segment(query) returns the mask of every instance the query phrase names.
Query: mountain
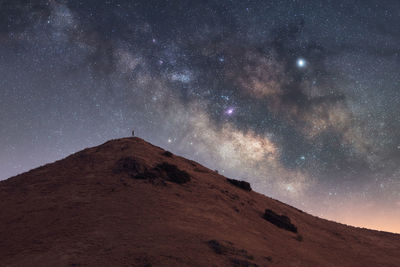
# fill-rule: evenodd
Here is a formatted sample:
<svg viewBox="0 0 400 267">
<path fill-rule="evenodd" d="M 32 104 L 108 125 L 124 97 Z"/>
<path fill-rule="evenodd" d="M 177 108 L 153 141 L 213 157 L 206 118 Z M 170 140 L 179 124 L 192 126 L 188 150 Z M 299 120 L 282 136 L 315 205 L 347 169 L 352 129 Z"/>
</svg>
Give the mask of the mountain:
<svg viewBox="0 0 400 267">
<path fill-rule="evenodd" d="M 99 146 L 86 149 L 63 159 L 0 182 L 0 266 L 7 266 L 400 266 L 400 235 L 352 227 L 315 217 L 290 206 L 253 191 L 248 183 L 229 179 L 195 162 L 178 156 L 150 144 L 139 138 L 124 138 L 107 142 Z"/>
</svg>

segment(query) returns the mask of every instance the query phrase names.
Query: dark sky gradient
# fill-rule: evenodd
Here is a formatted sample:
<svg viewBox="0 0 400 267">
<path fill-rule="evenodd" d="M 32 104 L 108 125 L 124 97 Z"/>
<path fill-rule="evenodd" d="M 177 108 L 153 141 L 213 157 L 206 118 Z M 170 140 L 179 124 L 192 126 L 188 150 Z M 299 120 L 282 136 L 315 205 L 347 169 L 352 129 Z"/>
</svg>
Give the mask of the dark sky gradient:
<svg viewBox="0 0 400 267">
<path fill-rule="evenodd" d="M 248 180 L 256 190 L 316 215 L 355 225 L 400 232 L 400 1 L 354 1 L 148 1 L 62 0 L 52 1 L 0 0 L 0 179 L 4 179 L 48 162 L 54 161 L 86 147 L 99 144 L 109 139 L 128 136 L 133 127 L 137 135 L 153 143 L 218 170 L 228 176 Z"/>
</svg>

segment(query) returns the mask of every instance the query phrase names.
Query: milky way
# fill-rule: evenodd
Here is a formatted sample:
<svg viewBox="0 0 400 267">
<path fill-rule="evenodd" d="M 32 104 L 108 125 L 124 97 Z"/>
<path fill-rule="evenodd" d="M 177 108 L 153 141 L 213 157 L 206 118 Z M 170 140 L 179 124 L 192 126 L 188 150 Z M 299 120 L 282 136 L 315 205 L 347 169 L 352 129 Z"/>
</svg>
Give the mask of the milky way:
<svg viewBox="0 0 400 267">
<path fill-rule="evenodd" d="M 183 156 L 193 159 L 227 176 L 249 181 L 256 190 L 319 216 L 355 225 L 400 232 L 400 30 L 400 1 L 342 0 L 338 1 L 89 1 L 66 0 L 50 1 L 2 0 L 0 4 L 0 180 L 61 158 L 86 147 L 100 144 L 109 139 L 128 136 L 133 128 L 138 136 Z"/>
</svg>

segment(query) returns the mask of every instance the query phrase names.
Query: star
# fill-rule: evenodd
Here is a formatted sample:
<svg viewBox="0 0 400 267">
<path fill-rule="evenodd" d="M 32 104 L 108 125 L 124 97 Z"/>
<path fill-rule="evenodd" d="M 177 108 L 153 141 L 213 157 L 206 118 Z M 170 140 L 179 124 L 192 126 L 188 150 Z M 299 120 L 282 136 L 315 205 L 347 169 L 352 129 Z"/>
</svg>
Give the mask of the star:
<svg viewBox="0 0 400 267">
<path fill-rule="evenodd" d="M 228 108 L 225 112 L 225 114 L 230 115 L 232 115 L 234 111 L 234 108 Z"/>
<path fill-rule="evenodd" d="M 306 65 L 306 60 L 302 58 L 298 58 L 300 59 L 297 59 L 297 66 L 300 68 L 304 68 Z"/>
</svg>

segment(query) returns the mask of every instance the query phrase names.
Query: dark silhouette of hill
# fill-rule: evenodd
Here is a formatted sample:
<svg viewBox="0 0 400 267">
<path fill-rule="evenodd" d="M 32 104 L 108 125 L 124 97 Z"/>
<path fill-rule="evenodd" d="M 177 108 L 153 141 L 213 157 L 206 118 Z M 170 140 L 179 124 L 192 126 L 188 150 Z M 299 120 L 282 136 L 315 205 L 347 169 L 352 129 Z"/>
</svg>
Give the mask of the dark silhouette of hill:
<svg viewBox="0 0 400 267">
<path fill-rule="evenodd" d="M 290 206 L 253 191 L 248 183 L 230 180 L 197 163 L 178 156 L 150 144 L 139 138 L 123 138 L 81 151 L 66 158 L 0 182 L 0 266 L 7 266 L 400 266 L 400 235 L 352 227 L 315 217 Z"/>
</svg>

